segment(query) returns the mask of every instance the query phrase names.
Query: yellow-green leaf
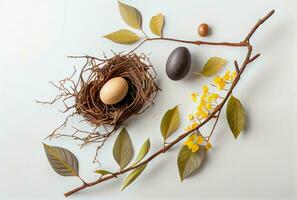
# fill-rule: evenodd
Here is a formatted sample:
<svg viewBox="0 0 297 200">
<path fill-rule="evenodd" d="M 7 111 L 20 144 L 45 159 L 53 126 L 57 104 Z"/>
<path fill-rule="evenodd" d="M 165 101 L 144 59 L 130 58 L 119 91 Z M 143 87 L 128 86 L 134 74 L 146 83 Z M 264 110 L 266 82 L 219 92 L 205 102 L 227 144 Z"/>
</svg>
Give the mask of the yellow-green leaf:
<svg viewBox="0 0 297 200">
<path fill-rule="evenodd" d="M 172 134 L 177 130 L 180 124 L 180 116 L 178 106 L 176 106 L 173 108 L 168 110 L 163 117 L 161 123 L 161 127 L 160 127 L 162 135 L 165 141 L 171 134 Z"/>
<path fill-rule="evenodd" d="M 228 101 L 226 110 L 227 120 L 230 128 L 235 138 L 236 139 L 244 127 L 245 123 L 245 111 L 240 101 L 232 95 L 231 96 Z"/>
<path fill-rule="evenodd" d="M 147 165 L 146 163 L 145 165 L 143 165 L 137 168 L 129 174 L 126 178 L 123 183 L 122 189 L 120 190 L 123 190 L 129 185 L 143 172 Z"/>
<path fill-rule="evenodd" d="M 103 175 L 109 174 L 113 174 L 113 173 L 106 170 L 96 170 L 95 173 Z"/>
<path fill-rule="evenodd" d="M 131 31 L 126 29 L 122 29 L 117 31 L 116 31 L 104 36 L 106 38 L 114 42 L 122 44 L 131 44 L 136 42 L 139 41 L 140 37 L 138 35 Z"/>
<path fill-rule="evenodd" d="M 68 150 L 64 148 L 54 146 L 50 146 L 45 144 L 43 144 L 44 146 L 45 152 L 50 163 L 55 172 L 56 172 L 60 175 L 65 176 L 78 176 L 79 172 L 79 166 L 77 158 Z"/>
<path fill-rule="evenodd" d="M 200 167 L 203 161 L 205 156 L 205 152 L 204 149 L 201 149 L 196 152 L 192 152 L 187 146 L 183 145 L 179 152 L 177 160 L 178 168 L 180 176 L 181 181 L 182 181 L 187 177 L 189 176 Z"/>
<path fill-rule="evenodd" d="M 159 14 L 152 17 L 150 21 L 150 28 L 153 33 L 158 36 L 161 36 L 162 34 L 162 32 L 164 24 L 164 17 L 160 12 Z"/>
<path fill-rule="evenodd" d="M 126 4 L 122 3 L 119 1 L 118 0 L 119 6 L 119 8 L 121 16 L 125 23 L 133 28 L 137 29 L 141 29 L 142 21 L 142 17 L 140 12 L 135 8 Z"/>
<path fill-rule="evenodd" d="M 134 161 L 133 165 L 135 165 L 141 161 L 146 155 L 148 152 L 150 148 L 150 141 L 151 140 L 147 139 L 142 146 L 137 156 L 135 161 Z"/>
<path fill-rule="evenodd" d="M 214 75 L 218 73 L 220 70 L 227 62 L 225 59 L 218 57 L 211 57 L 204 66 L 201 72 L 195 74 L 200 74 L 206 77 L 209 77 Z"/>
<path fill-rule="evenodd" d="M 117 137 L 115 143 L 113 147 L 113 154 L 114 158 L 122 170 L 123 169 L 129 164 L 129 163 L 133 157 L 133 148 L 130 136 L 129 135 L 125 128 L 123 128 Z"/>
</svg>

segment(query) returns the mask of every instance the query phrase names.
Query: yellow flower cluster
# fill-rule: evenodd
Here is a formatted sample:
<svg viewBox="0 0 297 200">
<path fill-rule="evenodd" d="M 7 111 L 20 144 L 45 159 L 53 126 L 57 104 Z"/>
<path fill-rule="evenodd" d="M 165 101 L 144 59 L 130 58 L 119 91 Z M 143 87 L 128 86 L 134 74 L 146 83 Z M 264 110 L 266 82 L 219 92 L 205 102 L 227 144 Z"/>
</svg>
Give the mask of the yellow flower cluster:
<svg viewBox="0 0 297 200">
<path fill-rule="evenodd" d="M 213 108 L 213 105 L 219 97 L 219 95 L 214 93 L 209 93 L 209 89 L 207 85 L 206 85 L 204 86 L 203 86 L 201 95 L 200 96 L 200 100 L 198 106 L 197 104 L 197 109 L 195 113 L 192 113 L 188 115 L 188 119 L 191 121 L 199 120 L 197 121 L 207 118 L 210 112 Z M 195 92 L 191 94 L 191 98 L 194 103 L 197 103 L 198 101 L 198 93 Z M 197 125 L 195 123 L 193 126 L 193 123 L 190 127 L 189 125 L 186 130 L 189 129 L 190 131 L 192 127 L 197 127 Z"/>
<path fill-rule="evenodd" d="M 185 145 L 193 152 L 195 152 L 199 150 L 201 145 L 206 142 L 205 149 L 207 151 L 211 148 L 211 144 L 205 141 L 205 139 L 200 135 L 196 134 L 192 134 L 192 135 L 188 137 L 186 141 L 184 142 L 184 146 Z"/>
<path fill-rule="evenodd" d="M 190 125 L 186 127 L 186 131 L 190 131 L 198 127 L 202 120 L 206 119 L 213 110 L 218 104 L 217 99 L 220 98 L 219 94 L 215 93 L 210 93 L 207 85 L 203 85 L 201 93 L 193 92 L 191 95 L 191 100 L 196 104 L 197 102 L 197 108 L 195 112 L 188 115 L 188 119 L 192 122 L 191 123 Z M 205 149 L 208 150 L 211 148 L 211 144 L 209 142 L 205 141 L 203 137 L 199 134 L 194 134 L 190 136 L 184 144 L 185 145 L 194 152 L 198 151 L 199 147 L 202 143 L 206 142 L 206 145 L 204 145 Z M 214 82 L 215 86 L 218 90 L 221 90 L 225 89 L 226 85 L 231 83 L 236 77 L 237 76 L 236 71 L 231 72 L 230 70 L 227 70 L 223 76 L 217 76 L 214 78 Z"/>
<path fill-rule="evenodd" d="M 194 121 L 191 125 L 187 126 L 186 130 L 185 128 L 186 131 L 190 131 L 196 128 L 199 124 L 198 122 Z M 187 117 L 190 117 L 191 113 L 190 115 Z M 193 118 L 194 120 L 194 115 Z"/>
<path fill-rule="evenodd" d="M 219 90 L 221 90 L 225 89 L 226 83 L 227 83 L 234 80 L 237 74 L 236 71 L 233 71 L 231 74 L 230 70 L 227 70 L 223 77 L 217 76 L 214 78 L 214 82 L 216 86 Z"/>
</svg>

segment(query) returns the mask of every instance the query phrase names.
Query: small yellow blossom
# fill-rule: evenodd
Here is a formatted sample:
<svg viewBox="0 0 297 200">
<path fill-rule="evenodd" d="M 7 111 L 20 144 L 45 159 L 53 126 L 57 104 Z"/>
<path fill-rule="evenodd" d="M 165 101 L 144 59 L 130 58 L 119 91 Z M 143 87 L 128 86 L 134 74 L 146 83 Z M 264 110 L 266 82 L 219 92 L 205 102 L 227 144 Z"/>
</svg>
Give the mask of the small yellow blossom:
<svg viewBox="0 0 297 200">
<path fill-rule="evenodd" d="M 199 113 L 199 117 L 200 115 L 201 119 L 204 119 L 208 117 L 208 112 L 207 112 L 203 110 Z"/>
<path fill-rule="evenodd" d="M 192 126 L 192 129 L 196 128 L 199 124 L 197 122 L 193 122 L 191 126 Z"/>
<path fill-rule="evenodd" d="M 207 142 L 206 146 L 205 147 L 206 152 L 207 151 L 211 149 L 212 147 L 211 143 Z"/>
<path fill-rule="evenodd" d="M 210 103 L 218 99 L 219 97 L 219 95 L 214 93 L 210 95 L 209 94 L 207 101 L 208 99 L 209 104 Z"/>
<path fill-rule="evenodd" d="M 184 143 L 184 145 L 190 146 L 188 145 L 191 145 L 194 141 L 195 143 L 195 135 L 191 135 L 191 137 L 190 135 Z"/>
<path fill-rule="evenodd" d="M 190 135 L 184 143 L 184 145 L 189 145 L 194 141 L 195 137 L 196 136 L 192 135 L 191 136 Z"/>
<path fill-rule="evenodd" d="M 191 150 L 193 153 L 199 150 L 199 145 L 195 144 L 193 144 L 187 147 L 190 149 L 191 149 Z"/>
<path fill-rule="evenodd" d="M 188 146 L 188 147 L 192 145 L 193 143 L 193 141 L 190 141 L 189 138 L 184 142 L 184 145 Z"/>
<path fill-rule="evenodd" d="M 209 110 L 213 107 L 212 106 L 211 103 L 207 103 L 205 106 L 206 109 Z"/>
<path fill-rule="evenodd" d="M 189 120 L 192 121 L 194 120 L 194 115 L 193 114 L 189 114 L 188 117 Z"/>
<path fill-rule="evenodd" d="M 235 72 L 234 70 L 231 75 L 231 79 L 234 80 L 236 78 L 237 74 L 236 70 Z"/>
<path fill-rule="evenodd" d="M 184 146 L 185 145 L 193 152 L 194 152 L 198 151 L 200 147 L 201 146 L 198 146 L 203 144 L 205 140 L 204 139 L 201 135 L 193 134 L 192 135 L 188 137 L 186 141 L 184 142 Z"/>
<path fill-rule="evenodd" d="M 208 94 L 207 93 L 203 93 L 200 98 L 201 103 L 202 102 L 205 102 L 208 96 Z"/>
<path fill-rule="evenodd" d="M 197 107 L 197 112 L 201 112 L 204 108 L 205 107 L 205 103 L 200 103 Z"/>
<path fill-rule="evenodd" d="M 184 145 L 185 145 L 193 152 L 195 152 L 199 150 L 199 145 L 197 143 L 197 136 L 198 135 L 194 134 L 189 137 L 188 138 L 184 143 Z"/>
<path fill-rule="evenodd" d="M 225 87 L 226 83 L 223 78 L 219 77 L 221 76 L 216 76 L 214 80 L 215 85 L 216 85 L 219 90 L 223 90 Z"/>
<path fill-rule="evenodd" d="M 223 78 L 223 80 L 227 81 L 231 81 L 231 74 L 230 70 L 227 70 L 224 75 Z"/>
<path fill-rule="evenodd" d="M 199 135 L 197 138 L 197 144 L 201 145 L 204 141 L 204 138 L 203 137 Z"/>
<path fill-rule="evenodd" d="M 207 85 L 205 85 L 202 87 L 202 91 L 205 95 L 206 94 L 208 93 L 208 89 L 209 90 Z"/>
<path fill-rule="evenodd" d="M 199 124 L 197 122 L 193 122 L 191 125 L 187 126 L 185 130 L 188 131 L 190 131 L 196 128 Z"/>
<path fill-rule="evenodd" d="M 198 111 L 194 113 L 195 117 L 198 118 L 199 118 L 199 112 Z"/>
<path fill-rule="evenodd" d="M 194 92 L 191 94 L 191 98 L 194 103 L 198 102 L 197 101 L 197 99 L 198 93 Z"/>
<path fill-rule="evenodd" d="M 189 131 L 192 130 L 190 125 L 186 127 L 185 131 Z"/>
</svg>

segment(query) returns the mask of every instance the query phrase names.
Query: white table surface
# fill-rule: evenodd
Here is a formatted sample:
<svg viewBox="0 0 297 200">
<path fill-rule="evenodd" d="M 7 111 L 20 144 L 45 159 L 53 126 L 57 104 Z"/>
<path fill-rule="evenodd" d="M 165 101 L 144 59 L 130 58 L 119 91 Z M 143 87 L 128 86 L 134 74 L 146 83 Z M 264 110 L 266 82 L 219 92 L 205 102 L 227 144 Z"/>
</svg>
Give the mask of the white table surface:
<svg viewBox="0 0 297 200">
<path fill-rule="evenodd" d="M 230 132 L 224 114 L 220 121 L 213 140 L 213 149 L 210 153 L 204 167 L 194 176 L 180 183 L 176 162 L 179 147 L 174 148 L 169 152 L 153 161 L 137 181 L 127 188 L 124 192 L 120 192 L 122 177 L 73 195 L 71 199 L 97 199 L 248 199 L 297 199 L 297 146 L 296 135 L 297 91 L 296 87 L 297 71 L 296 51 L 297 13 L 297 2 L 293 0 L 280 1 L 276 0 L 267 1 L 251 0 L 247 1 L 229 0 L 224 1 L 218 0 L 201 1 L 153 0 L 124 1 L 136 7 L 142 12 L 144 30 L 149 32 L 148 24 L 151 16 L 161 12 L 166 16 L 166 23 L 164 31 L 166 36 L 193 40 L 197 39 L 196 28 L 199 23 L 206 22 L 212 26 L 214 32 L 207 39 L 213 41 L 240 41 L 258 19 L 272 9 L 276 9 L 276 14 L 256 32 L 252 40 L 254 47 L 254 53 L 261 53 L 261 57 L 248 67 L 234 93 L 242 102 L 248 113 L 248 127 L 236 142 Z M 57 175 L 51 168 L 44 153 L 42 142 L 66 147 L 79 158 L 81 175 L 90 182 L 97 177 L 91 172 L 98 167 L 92 164 L 95 146 L 91 145 L 81 150 L 72 140 L 62 139 L 44 142 L 43 138 L 66 117 L 58 111 L 63 105 L 43 106 L 35 103 L 35 99 L 49 99 L 56 94 L 56 90 L 47 83 L 52 80 L 57 81 L 71 73 L 73 65 L 80 66 L 84 61 L 66 59 L 67 55 L 90 55 L 101 56 L 103 52 L 111 56 L 110 50 L 119 51 L 132 49 L 134 46 L 122 46 L 103 39 L 101 36 L 121 28 L 128 28 L 120 18 L 116 1 L 90 0 L 0 0 L 0 92 L 1 96 L 0 105 L 0 199 L 64 199 L 63 193 L 79 185 L 77 178 L 67 178 Z M 182 127 L 187 126 L 186 115 L 194 106 L 190 103 L 189 94 L 211 80 L 201 80 L 190 74 L 185 80 L 177 82 L 170 81 L 166 76 L 164 68 L 168 54 L 181 44 L 165 42 L 153 42 L 142 47 L 140 51 L 149 53 L 158 74 L 158 81 L 163 91 L 159 93 L 155 101 L 155 106 L 142 115 L 129 121 L 127 127 L 137 150 L 148 136 L 151 140 L 153 152 L 161 146 L 162 140 L 159 129 L 159 123 L 165 111 L 178 103 L 183 117 Z M 220 56 L 231 60 L 244 58 L 244 50 L 225 47 L 199 47 L 187 45 L 192 54 L 192 72 L 200 69 L 204 62 L 211 56 Z M 103 168 L 115 170 L 116 165 L 112 158 L 111 145 L 116 137 L 112 137 L 100 153 Z"/>
</svg>

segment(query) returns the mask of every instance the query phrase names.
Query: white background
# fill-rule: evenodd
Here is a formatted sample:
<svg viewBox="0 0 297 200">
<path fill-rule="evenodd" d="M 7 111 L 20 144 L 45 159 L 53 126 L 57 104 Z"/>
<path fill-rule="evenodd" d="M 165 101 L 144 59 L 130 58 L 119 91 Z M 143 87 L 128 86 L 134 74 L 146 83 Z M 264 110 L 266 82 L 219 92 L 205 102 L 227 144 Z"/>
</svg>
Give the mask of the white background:
<svg viewBox="0 0 297 200">
<path fill-rule="evenodd" d="M 207 22 L 212 28 L 212 35 L 205 40 L 216 41 L 239 41 L 243 38 L 258 19 L 272 9 L 276 9 L 276 14 L 256 32 L 252 40 L 254 47 L 254 53 L 261 53 L 261 57 L 248 67 L 233 95 L 240 98 L 247 112 L 248 118 L 247 128 L 241 136 L 235 141 L 229 130 L 223 114 L 216 131 L 213 141 L 214 147 L 201 170 L 192 177 L 180 183 L 176 162 L 178 147 L 152 161 L 141 177 L 124 191 L 120 192 L 121 183 L 124 177 L 94 187 L 69 197 L 75 199 L 197 199 L 296 199 L 297 177 L 297 152 L 296 129 L 297 97 L 296 81 L 297 75 L 296 46 L 297 17 L 295 0 L 281 1 L 277 0 L 265 1 L 212 0 L 196 1 L 159 0 L 141 1 L 124 1 L 138 8 L 142 13 L 144 30 L 149 33 L 148 25 L 150 17 L 161 11 L 166 17 L 165 36 L 194 40 L 199 39 L 196 31 L 198 23 Z M 104 51 L 109 56 L 111 51 L 131 50 L 134 46 L 122 46 L 106 40 L 101 36 L 121 28 L 130 28 L 121 20 L 116 1 L 88 0 L 0 0 L 0 92 L 1 96 L 0 105 L 0 199 L 64 199 L 63 193 L 80 185 L 79 179 L 59 176 L 53 171 L 47 160 L 41 142 L 63 146 L 72 151 L 79 158 L 81 176 L 89 181 L 96 180 L 96 175 L 91 172 L 99 166 L 91 164 L 96 145 L 89 145 L 81 151 L 72 140 L 64 139 L 46 141 L 42 139 L 64 120 L 65 116 L 57 111 L 62 108 L 61 102 L 51 106 L 43 106 L 35 103 L 35 99 L 48 100 L 55 96 L 56 90 L 47 83 L 52 80 L 57 81 L 70 74 L 74 64 L 79 68 L 84 61 L 67 59 L 67 55 L 92 55 L 100 57 Z M 192 72 L 199 70 L 210 56 L 220 56 L 229 59 L 231 69 L 233 59 L 242 59 L 245 54 L 244 50 L 225 47 L 187 46 L 192 54 L 192 71 L 185 80 L 174 82 L 167 78 L 164 69 L 167 57 L 172 50 L 181 45 L 167 42 L 152 42 L 142 47 L 140 51 L 149 54 L 158 74 L 158 82 L 163 91 L 159 93 L 155 101 L 155 106 L 142 115 L 128 121 L 127 126 L 136 150 L 148 136 L 152 144 L 151 152 L 156 151 L 162 143 L 159 127 L 160 120 L 167 109 L 179 104 L 183 120 L 181 128 L 171 139 L 177 136 L 187 124 L 186 114 L 195 109 L 188 96 L 193 91 L 198 91 L 202 85 L 212 80 L 195 77 Z M 114 135 L 100 152 L 102 167 L 111 170 L 117 170 L 111 152 Z M 88 126 L 78 124 L 73 120 L 69 123 L 83 129 Z"/>
</svg>

